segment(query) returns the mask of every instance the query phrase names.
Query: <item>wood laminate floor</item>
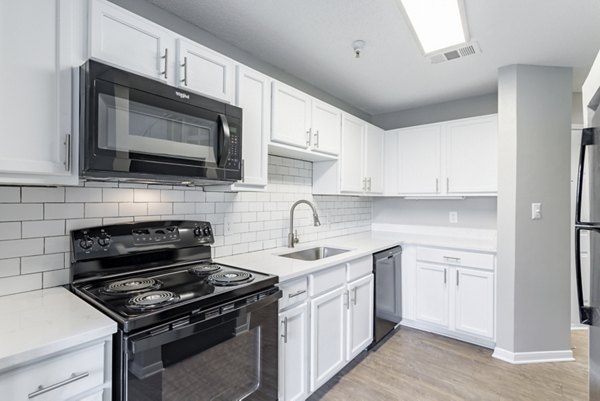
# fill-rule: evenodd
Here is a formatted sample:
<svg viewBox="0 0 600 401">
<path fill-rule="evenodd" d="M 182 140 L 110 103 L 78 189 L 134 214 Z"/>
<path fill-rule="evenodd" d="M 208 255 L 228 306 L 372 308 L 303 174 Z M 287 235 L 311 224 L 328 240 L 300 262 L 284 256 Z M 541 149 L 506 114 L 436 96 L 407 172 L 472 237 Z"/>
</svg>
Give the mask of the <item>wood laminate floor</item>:
<svg viewBox="0 0 600 401">
<path fill-rule="evenodd" d="M 576 361 L 572 362 L 514 365 L 492 358 L 492 350 L 465 343 L 433 334 L 403 327 L 376 351 L 369 353 L 352 368 L 333 379 L 311 397 L 310 401 L 393 401 L 408 400 L 412 401 L 431 400 L 538 400 L 543 401 L 588 400 L 587 379 L 588 366 L 587 349 L 587 330 L 572 330 L 572 344 Z"/>
</svg>

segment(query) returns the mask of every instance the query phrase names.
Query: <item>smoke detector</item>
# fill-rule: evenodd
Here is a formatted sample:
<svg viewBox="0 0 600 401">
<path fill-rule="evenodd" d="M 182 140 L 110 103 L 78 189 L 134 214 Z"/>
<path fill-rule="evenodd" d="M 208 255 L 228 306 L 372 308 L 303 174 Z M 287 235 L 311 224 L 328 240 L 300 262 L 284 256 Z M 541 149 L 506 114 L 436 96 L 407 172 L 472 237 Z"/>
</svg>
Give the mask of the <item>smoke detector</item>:
<svg viewBox="0 0 600 401">
<path fill-rule="evenodd" d="M 365 41 L 361 40 L 357 40 L 352 43 L 352 46 L 354 50 L 355 56 L 355 58 L 360 58 L 361 53 L 365 45 Z"/>
<path fill-rule="evenodd" d="M 455 46 L 444 49 L 439 51 L 426 54 L 425 56 L 430 60 L 431 64 L 437 64 L 462 58 L 482 53 L 481 49 L 477 41 L 470 41 L 472 42 L 465 43 Z"/>
</svg>

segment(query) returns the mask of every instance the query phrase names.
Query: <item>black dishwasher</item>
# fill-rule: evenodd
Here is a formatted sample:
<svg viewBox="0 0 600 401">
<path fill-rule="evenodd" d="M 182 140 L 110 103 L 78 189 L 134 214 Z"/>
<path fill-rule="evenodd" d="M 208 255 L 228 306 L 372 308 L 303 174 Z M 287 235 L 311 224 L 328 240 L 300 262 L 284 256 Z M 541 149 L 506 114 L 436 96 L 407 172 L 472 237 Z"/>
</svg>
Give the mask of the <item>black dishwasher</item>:
<svg viewBox="0 0 600 401">
<path fill-rule="evenodd" d="M 402 291 L 401 262 L 402 248 L 398 246 L 374 254 L 373 256 L 375 283 L 374 339 L 371 348 L 383 340 L 388 334 L 394 330 L 402 318 Z"/>
</svg>

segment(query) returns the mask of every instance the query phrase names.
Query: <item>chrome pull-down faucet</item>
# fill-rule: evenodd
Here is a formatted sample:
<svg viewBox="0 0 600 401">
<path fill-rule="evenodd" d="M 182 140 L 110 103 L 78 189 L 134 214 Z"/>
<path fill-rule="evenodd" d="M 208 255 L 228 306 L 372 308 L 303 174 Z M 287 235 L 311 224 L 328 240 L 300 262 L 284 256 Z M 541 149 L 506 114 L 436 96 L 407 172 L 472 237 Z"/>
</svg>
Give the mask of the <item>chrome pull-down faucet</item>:
<svg viewBox="0 0 600 401">
<path fill-rule="evenodd" d="M 288 247 L 292 248 L 295 244 L 299 242 L 299 238 L 298 238 L 297 234 L 294 234 L 293 222 L 294 210 L 299 204 L 304 203 L 311 207 L 313 212 L 314 226 L 320 226 L 320 221 L 316 209 L 312 203 L 306 200 L 299 200 L 292 205 L 290 212 L 290 228 L 288 236 Z"/>
</svg>

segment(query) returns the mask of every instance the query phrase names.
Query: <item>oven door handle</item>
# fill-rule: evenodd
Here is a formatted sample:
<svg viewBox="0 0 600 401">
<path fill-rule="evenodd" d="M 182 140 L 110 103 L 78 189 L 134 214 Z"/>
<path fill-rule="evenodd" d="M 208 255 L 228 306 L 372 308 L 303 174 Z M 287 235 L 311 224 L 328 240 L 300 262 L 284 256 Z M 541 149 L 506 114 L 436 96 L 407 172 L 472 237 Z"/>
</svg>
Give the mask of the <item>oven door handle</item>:
<svg viewBox="0 0 600 401">
<path fill-rule="evenodd" d="M 227 166 L 226 165 L 230 157 L 231 145 L 231 137 L 229 124 L 227 118 L 224 114 L 219 114 L 218 116 L 222 129 L 223 134 L 220 138 L 219 145 L 220 153 L 219 157 L 218 166 L 223 168 Z"/>
</svg>

